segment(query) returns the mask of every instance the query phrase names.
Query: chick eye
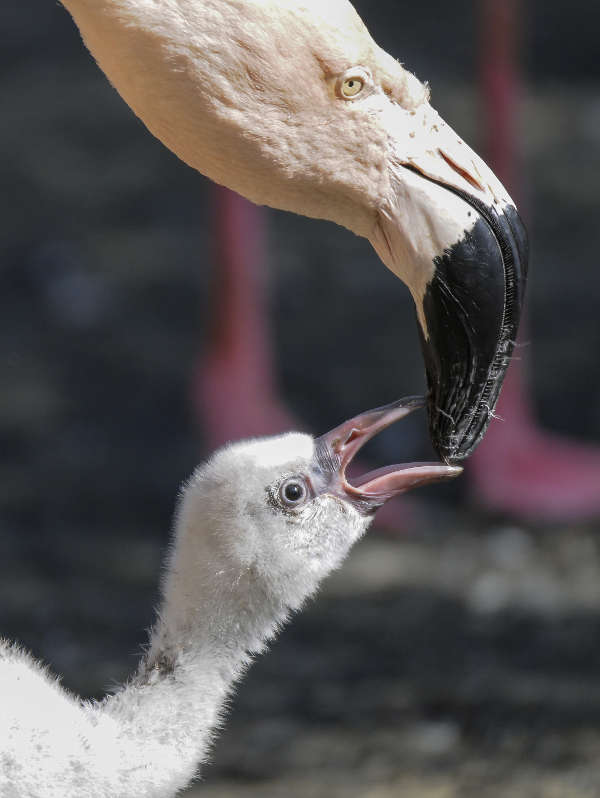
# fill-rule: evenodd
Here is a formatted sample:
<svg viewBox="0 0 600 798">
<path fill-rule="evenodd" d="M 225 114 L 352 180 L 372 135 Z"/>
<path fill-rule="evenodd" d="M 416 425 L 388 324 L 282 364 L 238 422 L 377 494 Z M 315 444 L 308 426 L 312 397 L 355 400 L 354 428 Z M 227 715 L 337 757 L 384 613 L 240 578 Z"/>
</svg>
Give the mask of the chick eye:
<svg viewBox="0 0 600 798">
<path fill-rule="evenodd" d="M 283 482 L 279 491 L 280 498 L 283 504 L 288 507 L 296 507 L 302 504 L 308 496 L 308 490 L 305 481 L 299 477 L 291 477 Z"/>
<path fill-rule="evenodd" d="M 350 77 L 343 81 L 341 88 L 342 95 L 346 98 L 354 98 L 361 92 L 364 87 L 364 81 L 358 77 Z"/>
</svg>

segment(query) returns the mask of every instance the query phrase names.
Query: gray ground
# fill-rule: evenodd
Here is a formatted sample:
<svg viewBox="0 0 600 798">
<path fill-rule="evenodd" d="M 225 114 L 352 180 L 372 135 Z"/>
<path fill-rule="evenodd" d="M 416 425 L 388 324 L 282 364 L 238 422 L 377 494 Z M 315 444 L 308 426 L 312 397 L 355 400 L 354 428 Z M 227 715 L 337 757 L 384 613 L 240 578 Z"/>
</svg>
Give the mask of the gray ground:
<svg viewBox="0 0 600 798">
<path fill-rule="evenodd" d="M 157 597 L 156 586 L 176 488 L 204 452 L 188 401 L 191 365 L 202 348 L 209 310 L 210 198 L 206 184 L 153 141 L 98 74 L 59 7 L 45 0 L 2 5 L 0 165 L 0 322 L 0 631 L 20 640 L 85 695 L 96 695 L 132 670 Z M 207 796 L 449 797 L 580 798 L 600 795 L 600 562 L 598 524 L 536 528 L 479 515 L 467 501 L 463 484 L 424 491 L 407 530 L 368 536 L 344 568 L 251 671 L 234 700 L 231 715 L 199 792 Z M 553 429 L 600 442 L 600 394 L 598 294 L 600 123 L 600 74 L 596 43 L 599 9 L 580 0 L 571 4 L 531 2 L 525 61 L 533 78 L 525 93 L 521 129 L 525 213 L 529 219 L 534 253 L 530 299 L 531 377 L 541 418 Z M 423 388 L 422 368 L 410 303 L 398 282 L 381 267 L 367 245 L 330 225 L 271 213 L 271 301 L 280 379 L 289 402 L 308 428 L 319 432 L 357 411 Z M 438 110 L 474 145 L 478 146 L 473 4 L 462 2 L 361 5 L 379 40 L 431 81 Z M 383 439 L 370 453 L 379 462 L 428 456 L 422 418 L 416 417 Z"/>
</svg>

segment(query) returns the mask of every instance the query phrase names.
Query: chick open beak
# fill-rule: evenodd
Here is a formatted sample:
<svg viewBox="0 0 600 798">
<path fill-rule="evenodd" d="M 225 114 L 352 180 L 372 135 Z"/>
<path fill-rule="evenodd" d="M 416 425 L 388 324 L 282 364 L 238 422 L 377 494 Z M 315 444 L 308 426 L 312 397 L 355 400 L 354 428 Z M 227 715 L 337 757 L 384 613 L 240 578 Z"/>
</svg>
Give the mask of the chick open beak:
<svg viewBox="0 0 600 798">
<path fill-rule="evenodd" d="M 364 514 L 372 514 L 388 500 L 413 488 L 458 476 L 462 471 L 461 467 L 437 463 L 411 463 L 384 467 L 364 474 L 356 484 L 351 484 L 346 477 L 346 470 L 359 450 L 378 433 L 415 410 L 425 406 L 426 400 L 422 397 L 411 397 L 402 399 L 383 407 L 363 413 L 347 421 L 316 439 L 314 477 L 319 492 L 331 493 L 351 503 Z"/>
</svg>

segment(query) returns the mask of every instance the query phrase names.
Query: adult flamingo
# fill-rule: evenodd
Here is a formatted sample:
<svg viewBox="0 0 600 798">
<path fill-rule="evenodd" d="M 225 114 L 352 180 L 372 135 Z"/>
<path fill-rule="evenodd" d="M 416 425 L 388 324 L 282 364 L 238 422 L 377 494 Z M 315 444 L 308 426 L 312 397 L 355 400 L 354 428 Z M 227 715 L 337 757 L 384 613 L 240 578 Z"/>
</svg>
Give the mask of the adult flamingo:
<svg viewBox="0 0 600 798">
<path fill-rule="evenodd" d="M 157 137 L 192 167 L 257 203 L 331 220 L 370 240 L 384 263 L 407 284 L 414 298 L 428 377 L 430 434 L 437 452 L 447 460 L 461 460 L 473 451 L 490 421 L 516 336 L 527 269 L 527 244 L 524 230 L 508 193 L 481 159 L 447 126 L 430 105 L 427 87 L 376 45 L 348 0 L 94 0 L 64 0 L 93 56 L 126 101 Z"/>
</svg>

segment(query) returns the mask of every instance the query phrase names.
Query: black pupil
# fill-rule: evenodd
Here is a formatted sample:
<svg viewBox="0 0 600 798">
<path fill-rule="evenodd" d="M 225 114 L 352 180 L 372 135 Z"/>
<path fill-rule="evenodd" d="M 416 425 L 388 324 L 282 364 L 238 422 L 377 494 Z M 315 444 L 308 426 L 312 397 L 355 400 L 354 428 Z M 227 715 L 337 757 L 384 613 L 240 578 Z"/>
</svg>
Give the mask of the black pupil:
<svg viewBox="0 0 600 798">
<path fill-rule="evenodd" d="M 284 491 L 284 495 L 286 499 L 290 502 L 295 502 L 302 498 L 304 493 L 302 485 L 296 482 L 292 482 L 285 486 Z"/>
</svg>

